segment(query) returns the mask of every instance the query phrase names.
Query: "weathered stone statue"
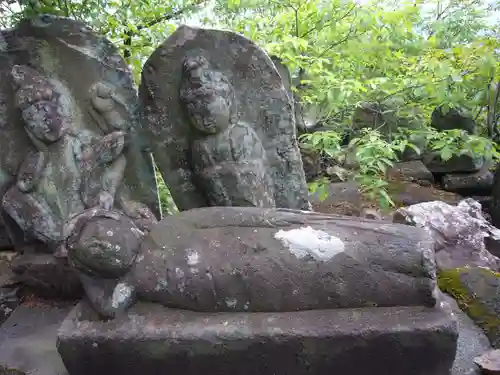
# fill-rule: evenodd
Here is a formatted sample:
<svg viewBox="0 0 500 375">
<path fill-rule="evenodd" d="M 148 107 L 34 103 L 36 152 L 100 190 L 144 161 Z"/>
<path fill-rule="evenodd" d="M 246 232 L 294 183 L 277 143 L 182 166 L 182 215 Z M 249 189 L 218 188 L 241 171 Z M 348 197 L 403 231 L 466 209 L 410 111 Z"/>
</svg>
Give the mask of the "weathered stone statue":
<svg viewBox="0 0 500 375">
<path fill-rule="evenodd" d="M 208 61 L 202 56 L 185 58 L 183 66 L 183 80 L 180 91 L 180 99 L 185 105 L 188 117 L 195 131 L 191 145 L 191 158 L 194 175 L 205 194 L 209 206 L 241 206 L 274 207 L 274 187 L 268 172 L 269 168 L 267 157 L 261 141 L 251 126 L 240 121 L 233 87 L 225 75 L 211 68 Z"/>
<path fill-rule="evenodd" d="M 395 374 L 445 374 L 453 360 L 456 341 L 456 326 L 448 313 L 440 307 L 431 239 L 425 231 L 411 227 L 295 210 L 249 207 L 210 207 L 189 210 L 162 220 L 145 236 L 124 213 L 96 208 L 85 211 L 67 224 L 65 234 L 68 257 L 83 283 L 91 310 L 83 302 L 67 319 L 60 331 L 58 349 L 71 375 L 89 372 L 138 374 L 142 372 L 206 373 L 208 360 L 210 374 L 230 373 L 243 374 L 320 374 L 336 368 L 350 374 L 368 374 L 368 368 L 380 374 L 389 359 Z M 305 362 L 284 365 L 277 353 L 292 358 L 299 355 Z M 422 353 L 426 351 L 426 361 L 415 361 L 410 359 Z M 368 355 L 382 346 L 385 353 L 378 356 Z M 353 360 L 346 348 L 354 348 L 357 360 Z M 102 350 L 106 353 L 106 360 L 97 358 Z M 241 360 L 242 351 L 253 361 Z M 406 363 L 394 359 L 402 355 Z M 367 348 L 366 354 L 360 354 L 361 347 Z M 409 361 L 418 368 L 410 369 Z"/>
<path fill-rule="evenodd" d="M 191 28 L 183 25 L 167 39 L 145 63 L 139 95 L 142 102 L 143 126 L 150 134 L 152 152 L 179 210 L 210 206 L 247 206 L 309 209 L 308 193 L 300 154 L 297 143 L 293 105 L 273 62 L 261 48 L 241 35 L 231 32 Z"/>
<path fill-rule="evenodd" d="M 65 267 L 65 254 L 61 246 L 63 224 L 73 216 L 91 207 L 119 208 L 145 231 L 160 217 L 154 172 L 151 158 L 138 130 L 137 113 L 137 95 L 130 72 L 124 61 L 109 41 L 97 36 L 83 23 L 68 19 L 44 15 L 33 19 L 23 21 L 15 28 L 1 32 L 0 67 L 0 127 L 2 131 L 0 142 L 0 192 L 2 196 L 2 218 L 17 250 L 21 253 L 44 251 L 55 256 L 40 255 L 44 260 L 34 261 L 32 255 L 24 254 L 15 261 L 24 266 L 15 268 L 33 272 L 22 279 L 33 281 L 43 288 L 59 289 L 71 284 L 66 280 L 53 280 L 66 272 L 54 272 L 54 268 Z M 38 244 L 30 249 L 24 245 L 31 242 Z"/>
<path fill-rule="evenodd" d="M 13 266 L 27 283 L 75 297 L 77 288 L 86 297 L 75 307 L 59 329 L 57 348 L 70 374 L 117 374 L 250 375 L 383 374 L 406 375 L 443 375 L 449 372 L 455 354 L 457 338 L 456 323 L 439 298 L 432 240 L 424 229 L 310 212 L 303 167 L 297 143 L 293 107 L 279 74 L 264 50 L 236 33 L 180 27 L 149 59 L 143 72 L 139 107 L 130 71 L 111 43 L 94 35 L 84 24 L 63 18 L 41 16 L 0 34 L 0 192 L 2 196 L 0 216 L 10 234 L 44 245 L 31 254 L 23 247 Z M 151 150 L 181 212 L 158 222 L 159 214 Z M 150 139 L 146 143 L 140 123 Z"/>
<path fill-rule="evenodd" d="M 261 312 L 377 306 L 435 305 L 435 272 L 432 250 L 423 241 L 417 251 L 399 249 L 394 252 L 362 246 L 363 242 L 371 237 L 369 225 L 364 222 L 350 223 L 353 227 L 363 231 L 365 236 L 358 245 L 352 242 L 350 228 L 337 229 L 335 217 L 296 211 L 271 210 L 244 208 L 210 208 L 187 211 L 179 216 L 163 219 L 142 242 L 142 233 L 132 221 L 118 211 L 94 210 L 84 212 L 69 223 L 67 245 L 71 263 L 79 270 L 88 296 L 96 309 L 104 316 L 113 316 L 133 303 L 135 298 L 160 303 L 169 307 L 198 311 Z M 395 228 L 381 228 L 380 235 L 390 239 Z M 111 283 L 115 283 L 114 290 L 106 290 Z M 376 260 L 381 269 L 370 264 Z M 106 280 L 101 286 L 98 278 Z"/>
<path fill-rule="evenodd" d="M 98 203 L 99 196 L 106 192 L 106 196 L 111 198 L 109 209 L 113 205 L 112 198 L 116 189 L 116 183 L 94 192 L 96 196 L 91 196 L 87 190 L 93 186 L 88 179 L 83 182 L 81 178 L 100 165 L 111 162 L 122 154 L 124 146 L 124 132 L 114 132 L 93 143 L 88 139 L 81 139 L 75 122 L 68 110 L 68 105 L 64 103 L 65 97 L 50 81 L 32 68 L 16 65 L 12 71 L 13 80 L 18 87 L 15 95 L 17 104 L 21 111 L 27 133 L 38 151 L 28 154 L 18 172 L 16 185 L 12 186 L 5 194 L 2 201 L 3 208 L 16 222 L 22 230 L 48 245 L 54 251 L 58 248 L 62 240 L 62 226 L 68 220 L 85 209 Z M 102 181 L 98 178 L 96 184 L 101 186 Z M 120 181 L 124 171 L 117 177 Z"/>
</svg>

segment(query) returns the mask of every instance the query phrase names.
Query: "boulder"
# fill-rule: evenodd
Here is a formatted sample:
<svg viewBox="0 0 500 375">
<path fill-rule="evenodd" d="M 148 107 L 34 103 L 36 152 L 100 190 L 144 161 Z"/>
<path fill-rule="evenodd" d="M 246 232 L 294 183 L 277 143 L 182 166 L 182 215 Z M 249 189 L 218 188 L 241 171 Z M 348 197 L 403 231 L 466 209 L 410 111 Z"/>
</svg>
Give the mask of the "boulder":
<svg viewBox="0 0 500 375">
<path fill-rule="evenodd" d="M 472 173 L 450 174 L 443 175 L 442 184 L 444 190 L 458 193 L 464 195 L 469 195 L 487 196 L 491 194 L 493 188 L 494 178 L 493 173 L 488 170 L 489 169 L 484 167 L 480 170 Z"/>
<path fill-rule="evenodd" d="M 439 272 L 438 282 L 441 290 L 449 294 L 455 299 L 462 310 L 466 312 L 471 319 L 483 330 L 490 341 L 493 348 L 499 349 L 500 343 L 500 296 L 498 292 L 500 288 L 500 274 L 481 267 L 471 266 L 445 270 Z"/>
<path fill-rule="evenodd" d="M 434 180 L 434 176 L 433 175 L 420 160 L 413 160 L 415 161 L 410 161 L 395 163 L 393 167 L 387 172 L 389 176 L 412 181 L 428 181 L 433 184 Z"/>
<path fill-rule="evenodd" d="M 466 154 L 458 155 L 454 155 L 446 161 L 442 159 L 439 152 L 428 152 L 423 155 L 423 161 L 428 170 L 435 174 L 467 173 L 477 172 L 487 164 L 485 158 L 481 156 L 473 156 Z"/>
<path fill-rule="evenodd" d="M 497 350 L 491 350 L 475 358 L 474 362 L 481 368 L 483 374 L 488 375 L 500 375 L 500 350 L 496 349 Z"/>
<path fill-rule="evenodd" d="M 467 114 L 459 108 L 450 108 L 445 114 L 441 107 L 437 107 L 431 114 L 431 126 L 437 130 L 442 131 L 458 129 L 463 130 L 470 134 L 474 134 L 476 130 L 476 125 L 474 120 L 471 115 Z"/>
<path fill-rule="evenodd" d="M 468 198 L 453 206 L 440 201 L 426 202 L 398 209 L 393 217 L 393 221 L 418 226 L 427 229 L 434 239 L 436 244 L 435 250 L 438 269 L 443 270 L 466 266 L 481 266 L 496 271 L 500 269 L 500 260 L 487 249 L 485 239 L 490 238 L 489 246 L 493 246 L 500 241 L 500 230 L 492 226 L 482 214 L 481 205 L 472 199 Z"/>
</svg>

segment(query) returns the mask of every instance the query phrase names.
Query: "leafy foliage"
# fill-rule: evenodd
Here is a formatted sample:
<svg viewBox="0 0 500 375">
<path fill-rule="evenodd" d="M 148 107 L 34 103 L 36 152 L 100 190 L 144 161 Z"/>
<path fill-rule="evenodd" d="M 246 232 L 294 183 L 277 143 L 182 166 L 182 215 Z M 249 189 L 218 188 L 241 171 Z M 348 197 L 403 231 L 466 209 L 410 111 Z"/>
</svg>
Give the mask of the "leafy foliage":
<svg viewBox="0 0 500 375">
<path fill-rule="evenodd" d="M 206 26 L 233 29 L 256 41 L 272 55 L 279 57 L 292 73 L 292 89 L 304 108 L 306 124 L 323 124 L 325 131 L 302 136 L 300 140 L 327 156 L 334 158 L 354 148 L 359 167 L 355 177 L 368 195 L 375 197 L 384 205 L 392 203 L 386 191 L 385 174 L 406 147 L 416 148 L 412 137 L 419 135 L 427 139 L 427 148 L 438 151 L 445 160 L 456 154 L 465 153 L 498 157 L 495 144 L 500 141 L 499 118 L 500 80 L 499 35 L 494 23 L 498 21 L 498 3 L 485 0 L 380 0 L 376 1 L 334 0 L 178 0 L 11 0 L 0 3 L 0 22 L 6 27 L 12 25 L 21 18 L 43 13 L 57 14 L 85 21 L 116 44 L 131 67 L 137 81 L 145 59 L 182 22 L 195 22 Z M 449 108 L 461 108 L 472 115 L 479 125 L 478 135 L 470 136 L 458 130 L 439 133 L 427 127 L 431 113 L 438 105 L 445 111 Z M 342 147 L 341 142 L 346 131 L 353 130 L 353 115 L 364 103 L 371 103 L 384 110 L 383 119 L 389 114 L 397 120 L 398 131 L 388 134 L 379 128 L 356 131 L 349 145 Z M 328 181 L 321 180 L 310 186 L 317 189 Z"/>
</svg>

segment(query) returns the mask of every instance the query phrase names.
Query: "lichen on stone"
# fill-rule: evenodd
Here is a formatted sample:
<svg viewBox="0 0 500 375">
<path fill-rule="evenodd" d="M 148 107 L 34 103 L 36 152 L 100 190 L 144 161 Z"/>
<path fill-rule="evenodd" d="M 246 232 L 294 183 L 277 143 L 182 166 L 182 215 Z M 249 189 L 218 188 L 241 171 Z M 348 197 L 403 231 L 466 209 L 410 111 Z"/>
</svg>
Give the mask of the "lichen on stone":
<svg viewBox="0 0 500 375">
<path fill-rule="evenodd" d="M 457 302 L 460 308 L 477 324 L 481 327 L 490 341 L 493 347 L 497 348 L 500 347 L 500 317 L 491 310 L 466 287 L 460 279 L 460 275 L 471 269 L 468 267 L 462 267 L 460 268 L 438 271 L 438 286 L 442 291 L 451 295 Z M 500 277 L 500 273 L 492 271 L 486 268 L 476 267 L 475 269 L 479 272 L 485 273 L 496 277 Z"/>
</svg>

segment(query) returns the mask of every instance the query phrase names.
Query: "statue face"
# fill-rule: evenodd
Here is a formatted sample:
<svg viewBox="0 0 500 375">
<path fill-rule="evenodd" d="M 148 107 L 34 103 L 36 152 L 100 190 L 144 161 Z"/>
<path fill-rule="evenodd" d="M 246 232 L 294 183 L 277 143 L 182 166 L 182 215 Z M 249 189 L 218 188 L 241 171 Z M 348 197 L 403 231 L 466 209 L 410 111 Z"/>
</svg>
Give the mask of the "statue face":
<svg viewBox="0 0 500 375">
<path fill-rule="evenodd" d="M 142 233 L 129 218 L 120 212 L 107 211 L 102 214 L 96 214 L 88 219 L 83 213 L 81 220 L 75 225 L 75 229 L 66 241 L 66 247 L 68 251 L 68 256 L 71 262 L 76 268 L 89 274 L 106 278 L 115 278 L 126 274 L 132 265 L 139 250 L 142 238 Z"/>
<path fill-rule="evenodd" d="M 215 134 L 223 131 L 228 128 L 232 121 L 231 120 L 232 115 L 231 111 L 232 107 L 232 102 L 224 98 L 220 95 L 214 94 L 216 95 L 203 96 L 199 96 L 198 102 L 188 106 L 188 115 L 193 126 L 198 130 L 204 133 L 211 134 Z"/>
<path fill-rule="evenodd" d="M 233 123 L 236 111 L 236 105 L 233 88 L 229 80 L 223 73 L 209 69 L 208 62 L 204 57 L 187 58 L 184 63 L 184 80 L 180 96 L 186 107 L 188 116 L 194 128 L 206 134 L 215 134 L 224 131 Z"/>
</svg>

